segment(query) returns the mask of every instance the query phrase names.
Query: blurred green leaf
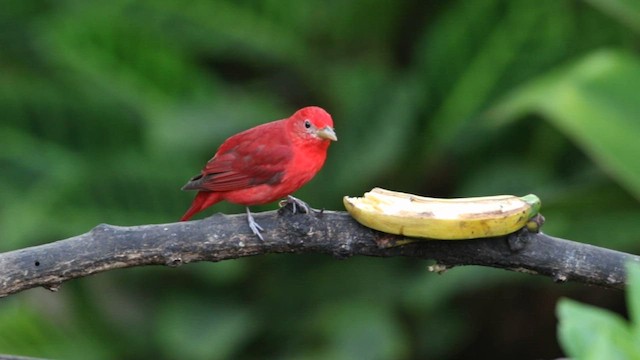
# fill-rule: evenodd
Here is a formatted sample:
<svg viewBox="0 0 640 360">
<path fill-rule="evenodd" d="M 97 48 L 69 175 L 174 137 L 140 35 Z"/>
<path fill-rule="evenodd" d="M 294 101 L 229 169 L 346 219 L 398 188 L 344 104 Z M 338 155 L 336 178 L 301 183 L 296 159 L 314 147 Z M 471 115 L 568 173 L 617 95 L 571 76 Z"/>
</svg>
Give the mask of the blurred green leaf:
<svg viewBox="0 0 640 360">
<path fill-rule="evenodd" d="M 610 15 L 636 32 L 640 33 L 640 2 L 633 0 L 584 0 L 589 3 L 590 3 L 595 7 Z"/>
<path fill-rule="evenodd" d="M 180 296 L 166 301 L 160 312 L 158 319 L 158 342 L 167 358 L 212 359 L 226 359 L 233 358 L 239 347 L 249 339 L 258 329 L 248 310 L 237 305 L 221 303 L 215 299 L 209 302 L 196 301 L 185 296 Z"/>
<path fill-rule="evenodd" d="M 510 2 L 508 14 L 497 23 L 492 24 L 490 32 L 481 39 L 482 45 L 476 47 L 477 51 L 469 61 L 431 121 L 430 126 L 427 130 L 429 134 L 438 134 L 435 138 L 425 134 L 424 139 L 430 139 L 428 144 L 435 147 L 451 143 L 454 138 L 465 124 L 471 122 L 474 114 L 485 104 L 495 90 L 495 88 L 511 62 L 515 59 L 519 49 L 523 46 L 527 38 L 532 34 L 538 13 L 534 4 L 526 2 Z M 487 2 L 483 2 L 467 9 L 473 11 L 478 7 L 481 11 L 487 8 Z M 516 32 L 511 24 L 517 22 L 519 25 Z"/>
<path fill-rule="evenodd" d="M 640 60 L 628 54 L 614 51 L 602 51 L 593 54 L 564 69 L 556 71 L 525 86 L 500 103 L 490 112 L 490 116 L 501 121 L 514 120 L 529 112 L 539 112 L 579 145 L 602 168 L 640 199 L 640 161 L 636 155 L 640 152 L 640 143 L 636 140 L 640 131 L 640 103 L 637 99 L 636 85 L 640 82 Z"/>
<path fill-rule="evenodd" d="M 83 331 L 73 319 L 65 318 L 59 313 L 51 312 L 56 306 L 46 309 L 46 305 L 52 306 L 52 301 L 47 301 L 43 303 L 39 300 L 41 306 L 40 310 L 36 310 L 32 302 L 22 302 L 18 299 L 5 299 L 0 306 L 0 353 L 9 353 L 14 355 L 31 356 L 41 358 L 85 359 L 88 353 L 95 359 L 109 359 L 115 357 L 108 346 L 92 336 L 91 331 Z M 43 320 L 43 315 L 48 311 L 56 321 L 49 319 Z M 66 341 L 71 338 L 73 339 L 74 347 L 67 346 Z"/>
<path fill-rule="evenodd" d="M 558 336 L 561 344 L 567 355 L 576 359 L 634 359 L 640 354 L 638 345 L 625 321 L 618 315 L 592 306 L 584 305 L 568 299 L 563 299 L 558 303 L 557 312 L 559 320 Z"/>
<path fill-rule="evenodd" d="M 636 339 L 640 339 L 640 264 L 636 263 L 628 263 L 626 267 L 628 282 L 626 294 L 626 297 L 629 310 L 628 309 L 632 330 L 632 336 Z"/>
<path fill-rule="evenodd" d="M 385 170 L 396 165 L 398 157 L 407 150 L 409 145 L 404 141 L 412 130 L 410 124 L 416 114 L 419 89 L 414 82 L 409 80 L 404 81 L 385 82 L 384 86 L 376 88 L 360 105 L 356 102 L 352 105 L 354 110 L 360 113 L 353 116 L 366 116 L 367 121 L 359 124 L 341 124 L 342 119 L 336 119 L 338 135 L 340 140 L 335 146 L 336 150 L 343 154 L 345 158 L 341 168 L 338 172 L 336 182 L 341 184 L 346 189 L 355 188 L 357 184 L 361 184 L 363 179 L 373 179 L 381 176 Z M 385 99 L 383 105 L 376 107 L 376 111 L 372 111 L 374 104 L 381 99 Z M 372 88 L 365 82 L 357 86 Z M 344 120 L 348 121 L 349 117 L 345 115 Z M 341 126 L 346 130 L 341 133 Z M 361 77 L 367 73 L 360 73 Z M 381 142 L 385 145 L 380 146 Z"/>
<path fill-rule="evenodd" d="M 318 313 L 317 323 L 320 339 L 327 342 L 325 349 L 320 351 L 322 358 L 328 358 L 342 360 L 361 358 L 372 359 L 394 359 L 406 357 L 407 351 L 407 344 L 401 328 L 387 306 L 370 302 L 351 302 L 347 301 L 334 304 L 329 304 Z"/>
</svg>

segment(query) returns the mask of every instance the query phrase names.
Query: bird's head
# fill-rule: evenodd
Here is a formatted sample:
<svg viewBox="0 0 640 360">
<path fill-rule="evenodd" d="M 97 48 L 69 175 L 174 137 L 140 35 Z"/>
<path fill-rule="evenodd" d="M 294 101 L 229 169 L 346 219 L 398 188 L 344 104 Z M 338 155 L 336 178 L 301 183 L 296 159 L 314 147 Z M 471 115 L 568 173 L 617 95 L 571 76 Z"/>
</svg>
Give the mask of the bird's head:
<svg viewBox="0 0 640 360">
<path fill-rule="evenodd" d="M 322 108 L 314 106 L 309 106 L 296 111 L 289 119 L 289 123 L 292 127 L 295 134 L 306 140 L 313 140 L 323 142 L 327 144 L 331 141 L 337 141 L 337 137 L 334 130 L 332 117 Z"/>
</svg>

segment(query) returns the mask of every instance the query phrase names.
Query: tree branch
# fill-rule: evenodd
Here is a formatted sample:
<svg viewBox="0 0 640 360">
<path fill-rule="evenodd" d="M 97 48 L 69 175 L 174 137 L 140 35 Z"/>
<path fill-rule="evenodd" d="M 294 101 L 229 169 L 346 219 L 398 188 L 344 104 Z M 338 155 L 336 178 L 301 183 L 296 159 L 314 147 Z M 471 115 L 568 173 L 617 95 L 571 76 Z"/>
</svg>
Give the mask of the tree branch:
<svg viewBox="0 0 640 360">
<path fill-rule="evenodd" d="M 503 237 L 468 240 L 442 241 L 422 241 L 383 233 L 361 226 L 346 213 L 329 211 L 316 214 L 294 214 L 286 207 L 279 210 L 255 214 L 255 219 L 265 228 L 264 235 L 265 241 L 261 241 L 249 231 L 244 214 L 232 215 L 216 214 L 203 220 L 178 223 L 124 227 L 101 224 L 87 233 L 55 242 L 0 254 L 0 297 L 41 286 L 54 291 L 65 281 L 113 269 L 145 265 L 161 265 L 174 266 L 197 261 L 217 261 L 270 253 L 323 253 L 342 259 L 357 255 L 385 257 L 402 256 L 436 260 L 440 265 L 437 270 L 459 265 L 480 265 L 548 276 L 559 282 L 573 281 L 613 288 L 623 288 L 625 281 L 624 262 L 640 260 L 638 256 L 553 237 L 540 233 L 522 232 Z"/>
</svg>

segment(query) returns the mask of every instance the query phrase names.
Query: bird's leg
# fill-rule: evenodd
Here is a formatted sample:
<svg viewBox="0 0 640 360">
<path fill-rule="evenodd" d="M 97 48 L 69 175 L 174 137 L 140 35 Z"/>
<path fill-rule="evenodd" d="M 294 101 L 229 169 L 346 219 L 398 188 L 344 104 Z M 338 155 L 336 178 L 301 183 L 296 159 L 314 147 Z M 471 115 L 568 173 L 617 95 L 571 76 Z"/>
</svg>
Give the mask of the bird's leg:
<svg viewBox="0 0 640 360">
<path fill-rule="evenodd" d="M 264 241 L 262 234 L 261 236 L 261 231 L 265 230 L 256 222 L 251 213 L 249 207 L 246 207 L 247 218 L 248 224 L 253 233 L 258 236 L 260 240 Z"/>
<path fill-rule="evenodd" d="M 299 207 L 305 213 L 309 214 L 313 211 L 314 212 L 319 212 L 318 210 L 314 209 L 305 202 L 301 200 L 290 195 L 288 195 L 287 198 L 281 201 L 280 204 L 281 207 L 288 205 L 286 204 L 291 204 L 292 206 L 292 211 L 295 215 L 296 212 Z"/>
</svg>

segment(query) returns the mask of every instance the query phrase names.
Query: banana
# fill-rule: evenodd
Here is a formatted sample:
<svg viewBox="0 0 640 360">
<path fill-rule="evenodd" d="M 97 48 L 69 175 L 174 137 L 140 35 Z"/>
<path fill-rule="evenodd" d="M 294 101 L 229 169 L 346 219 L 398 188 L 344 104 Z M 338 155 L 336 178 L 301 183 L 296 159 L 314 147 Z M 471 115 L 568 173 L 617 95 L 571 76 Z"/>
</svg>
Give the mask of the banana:
<svg viewBox="0 0 640 360">
<path fill-rule="evenodd" d="M 394 234 L 432 239 L 449 240 L 468 239 L 499 236 L 512 233 L 524 227 L 539 212 L 541 205 L 540 199 L 535 195 L 531 194 L 521 197 L 506 195 L 452 199 L 431 198 L 377 188 L 376 187 L 362 197 L 344 197 L 343 201 L 346 209 L 358 222 L 365 226 L 381 231 Z"/>
</svg>

